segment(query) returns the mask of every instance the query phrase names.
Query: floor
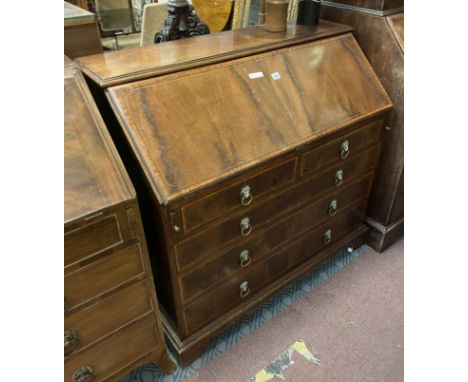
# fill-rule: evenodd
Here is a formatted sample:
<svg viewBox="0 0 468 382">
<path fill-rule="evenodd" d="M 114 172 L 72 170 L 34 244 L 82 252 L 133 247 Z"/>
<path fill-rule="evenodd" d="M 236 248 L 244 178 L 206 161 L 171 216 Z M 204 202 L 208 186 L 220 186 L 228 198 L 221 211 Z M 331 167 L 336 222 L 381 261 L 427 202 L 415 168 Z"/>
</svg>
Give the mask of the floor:
<svg viewBox="0 0 468 382">
<path fill-rule="evenodd" d="M 304 382 L 308 381 L 329 382 L 371 382 L 403 382 L 403 295 L 404 239 L 400 240 L 380 255 L 365 246 L 357 249 L 351 253 L 345 251 L 337 255 L 319 268 L 281 292 L 217 337 L 199 359 L 185 369 L 178 369 L 172 376 L 164 376 L 161 371 L 152 364 L 146 365 L 130 373 L 122 382 L 227 382 L 262 382 L 271 381 Z"/>
</svg>

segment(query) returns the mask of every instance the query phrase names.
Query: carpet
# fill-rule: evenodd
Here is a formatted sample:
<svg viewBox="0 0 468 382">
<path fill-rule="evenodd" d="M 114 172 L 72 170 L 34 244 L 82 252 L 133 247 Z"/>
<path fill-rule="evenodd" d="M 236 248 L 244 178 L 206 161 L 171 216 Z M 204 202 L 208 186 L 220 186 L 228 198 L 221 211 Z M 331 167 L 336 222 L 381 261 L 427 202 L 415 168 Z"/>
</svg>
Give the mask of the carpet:
<svg viewBox="0 0 468 382">
<path fill-rule="evenodd" d="M 199 358 L 185 368 L 179 368 L 171 375 L 166 375 L 153 364 L 146 364 L 134 370 L 120 382 L 180 382 L 190 376 L 195 376 L 194 381 L 207 381 L 207 379 L 197 379 L 198 372 L 203 366 L 216 359 L 228 349 L 269 321 L 287 308 L 308 294 L 312 290 L 322 284 L 333 275 L 347 266 L 368 250 L 368 246 L 361 246 L 350 253 L 344 250 L 320 265 L 307 275 L 282 290 L 239 320 L 212 340 L 207 348 Z M 233 382 L 232 377 L 218 375 L 214 380 L 221 382 Z M 242 380 L 246 381 L 259 370 L 251 370 L 251 374 Z M 275 357 L 261 365 L 260 369 Z M 292 328 L 288 328 L 290 332 L 295 330 Z M 242 365 L 236 365 L 237 369 Z"/>
</svg>

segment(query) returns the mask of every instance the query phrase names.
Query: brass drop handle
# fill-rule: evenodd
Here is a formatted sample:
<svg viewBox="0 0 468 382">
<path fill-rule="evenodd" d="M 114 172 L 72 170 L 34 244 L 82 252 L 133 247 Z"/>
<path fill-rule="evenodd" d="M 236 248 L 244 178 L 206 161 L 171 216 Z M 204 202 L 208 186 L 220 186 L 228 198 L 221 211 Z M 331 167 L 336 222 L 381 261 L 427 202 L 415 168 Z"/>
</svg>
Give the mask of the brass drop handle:
<svg viewBox="0 0 468 382">
<path fill-rule="evenodd" d="M 332 232 L 329 228 L 327 231 L 326 230 L 323 236 L 323 243 L 326 245 L 330 243 L 332 236 Z"/>
<path fill-rule="evenodd" d="M 249 286 L 247 281 L 243 281 L 240 285 L 240 297 L 244 298 L 245 297 L 249 294 L 250 290 Z"/>
<path fill-rule="evenodd" d="M 241 235 L 243 236 L 247 236 L 251 233 L 252 229 L 252 226 L 251 226 L 249 217 L 245 217 L 241 219 L 240 224 Z"/>
<path fill-rule="evenodd" d="M 344 140 L 346 141 L 342 142 L 340 152 L 341 159 L 345 159 L 348 157 L 350 149 L 349 148 L 349 142 L 348 140 Z"/>
<path fill-rule="evenodd" d="M 251 187 L 248 185 L 246 185 L 241 188 L 240 195 L 241 199 L 241 203 L 243 206 L 247 206 L 252 202 L 253 196 L 251 192 Z"/>
<path fill-rule="evenodd" d="M 331 201 L 329 205 L 328 212 L 329 216 L 334 216 L 337 212 L 337 200 L 335 199 Z"/>
<path fill-rule="evenodd" d="M 339 170 L 335 173 L 334 182 L 335 186 L 339 187 L 342 184 L 343 180 L 343 170 Z"/>
<path fill-rule="evenodd" d="M 78 334 L 75 330 L 66 330 L 64 334 L 64 354 L 65 356 L 70 354 L 79 348 L 81 344 L 79 339 Z"/>
<path fill-rule="evenodd" d="M 77 370 L 75 372 L 72 376 L 72 382 L 90 382 L 95 381 L 94 369 L 89 365 L 85 365 Z"/>
<path fill-rule="evenodd" d="M 242 250 L 240 254 L 240 265 L 241 267 L 245 267 L 249 265 L 251 262 L 250 254 L 248 250 Z"/>
</svg>

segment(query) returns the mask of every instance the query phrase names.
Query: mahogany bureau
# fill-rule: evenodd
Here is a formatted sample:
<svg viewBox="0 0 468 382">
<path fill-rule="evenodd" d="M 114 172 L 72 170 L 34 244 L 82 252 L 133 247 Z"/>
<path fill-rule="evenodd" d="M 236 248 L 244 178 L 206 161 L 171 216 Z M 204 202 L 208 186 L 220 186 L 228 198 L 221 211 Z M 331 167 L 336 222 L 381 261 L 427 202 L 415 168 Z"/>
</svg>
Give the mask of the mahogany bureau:
<svg viewBox="0 0 468 382">
<path fill-rule="evenodd" d="M 120 65 L 131 53 L 89 56 L 78 60 L 84 73 L 94 82 L 94 91 L 137 190 L 158 290 L 164 313 L 163 322 L 170 344 L 183 366 L 193 360 L 216 334 L 265 299 L 343 248 L 364 243 L 368 230 L 364 224 L 366 205 L 380 151 L 381 139 L 392 104 L 347 26 L 322 21 L 318 27 L 298 27 L 291 25 L 286 33 L 269 33 L 258 27 L 220 33 L 133 50 L 131 62 L 125 69 Z"/>
<path fill-rule="evenodd" d="M 164 339 L 152 275 L 136 196 L 133 188 L 81 74 L 71 61 L 65 58 L 64 90 L 64 193 L 65 200 L 64 215 L 64 286 L 65 308 L 64 328 L 65 382 L 115 381 L 140 364 L 153 361 L 169 373 L 175 365 L 166 356 Z"/>
<path fill-rule="evenodd" d="M 334 22 L 341 22 L 352 25 L 355 37 L 385 88 L 394 105 L 391 119 L 385 135 L 382 153 L 369 203 L 366 220 L 371 228 L 369 243 L 375 250 L 382 251 L 403 234 L 404 226 L 404 25 L 403 0 L 331 0 L 322 2 L 321 16 Z"/>
</svg>

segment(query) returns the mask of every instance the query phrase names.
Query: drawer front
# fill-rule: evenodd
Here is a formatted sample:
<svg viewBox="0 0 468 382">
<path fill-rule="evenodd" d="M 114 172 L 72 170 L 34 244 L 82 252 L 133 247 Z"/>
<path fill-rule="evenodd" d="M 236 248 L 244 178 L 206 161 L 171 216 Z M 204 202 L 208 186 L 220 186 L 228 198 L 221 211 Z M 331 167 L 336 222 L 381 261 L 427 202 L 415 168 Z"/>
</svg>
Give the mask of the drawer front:
<svg viewBox="0 0 468 382">
<path fill-rule="evenodd" d="M 96 254 L 123 242 L 121 233 L 118 222 L 117 217 L 113 215 L 100 220 L 65 234 L 64 239 L 64 259 L 65 267 L 92 255 Z"/>
<path fill-rule="evenodd" d="M 94 304 L 79 311 L 65 316 L 65 335 L 71 335 L 76 336 L 74 340 L 70 341 L 71 345 L 66 351 L 66 355 L 80 351 L 101 338 L 118 329 L 135 319 L 152 310 L 152 307 L 146 279 L 143 279 L 100 300 Z"/>
<path fill-rule="evenodd" d="M 135 244 L 120 250 L 109 254 L 91 263 L 84 267 L 65 275 L 64 285 L 65 295 L 65 302 L 68 308 L 71 309 L 89 300 L 99 296 L 111 290 L 129 280 L 144 273 L 144 271 L 139 244 Z"/>
<path fill-rule="evenodd" d="M 93 381 L 97 382 L 105 380 L 157 347 L 160 346 L 159 340 L 160 336 L 153 316 L 149 315 L 143 319 L 128 326 L 121 331 L 102 341 L 70 357 L 65 360 L 65 381 L 73 381 L 73 375 L 78 372 L 81 368 L 88 366 L 92 368 L 92 373 L 96 377 Z"/>
<path fill-rule="evenodd" d="M 207 196 L 192 202 L 182 207 L 181 212 L 185 229 L 188 230 L 198 226 L 216 217 L 236 208 L 244 208 L 258 198 L 294 180 L 297 158 L 292 158 L 274 167 L 246 179 L 242 182 L 228 188 L 218 191 Z"/>
<path fill-rule="evenodd" d="M 336 217 L 346 212 L 345 208 L 356 201 L 365 198 L 369 192 L 373 175 L 369 175 L 346 188 L 331 194 L 318 202 L 308 206 L 278 223 L 260 232 L 245 242 L 235 246 L 220 256 L 181 278 L 180 283 L 184 302 L 196 297 L 214 285 L 229 277 L 232 273 L 252 267 L 256 262 L 303 232 L 330 219 L 329 210 L 331 201 L 336 200 L 337 204 Z"/>
<path fill-rule="evenodd" d="M 327 247 L 360 225 L 364 219 L 366 203 L 363 202 L 343 215 L 331 218 L 328 222 L 298 239 L 274 255 L 228 280 L 196 300 L 185 309 L 187 336 L 241 303 L 254 297 L 256 292 L 276 280 L 288 271 Z M 327 230 L 331 230 L 331 241 L 327 245 L 323 239 L 324 235 Z M 240 295 L 243 291 L 244 296 Z"/>
<path fill-rule="evenodd" d="M 190 238 L 180 243 L 175 246 L 177 265 L 180 271 L 193 262 L 200 261 L 200 257 L 209 257 L 221 247 L 233 240 L 245 241 L 259 229 L 281 214 L 307 201 L 318 197 L 320 193 L 330 190 L 344 188 L 358 177 L 367 173 L 376 166 L 379 153 L 379 144 L 358 155 L 345 163 L 339 164 L 297 185 L 284 191 L 271 200 L 249 209 L 245 214 L 238 215 L 201 234 Z M 241 219 L 248 217 L 252 232 L 246 237 L 242 236 L 240 225 Z M 341 171 L 342 182 L 337 186 L 335 182 L 336 174 Z"/>
<path fill-rule="evenodd" d="M 301 160 L 301 175 L 318 170 L 326 166 L 331 165 L 335 162 L 345 162 L 353 157 L 353 155 L 360 150 L 367 147 L 380 140 L 383 124 L 383 120 L 377 120 L 344 135 L 327 143 L 322 144 L 318 147 L 304 153 Z M 347 145 L 347 150 L 345 149 Z"/>
</svg>

